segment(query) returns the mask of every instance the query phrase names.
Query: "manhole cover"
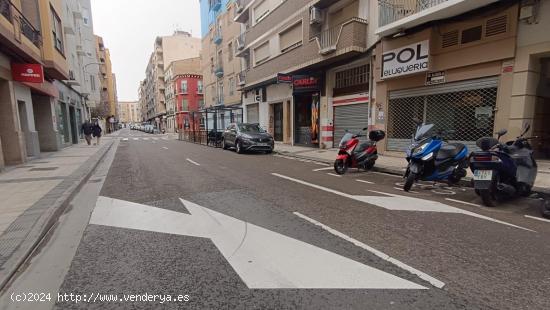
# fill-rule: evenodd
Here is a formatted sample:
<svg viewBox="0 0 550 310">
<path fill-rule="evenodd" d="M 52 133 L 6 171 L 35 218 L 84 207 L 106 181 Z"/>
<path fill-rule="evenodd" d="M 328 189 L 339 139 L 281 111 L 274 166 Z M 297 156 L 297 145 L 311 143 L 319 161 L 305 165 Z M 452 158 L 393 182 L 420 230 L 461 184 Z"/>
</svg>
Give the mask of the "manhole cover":
<svg viewBox="0 0 550 310">
<path fill-rule="evenodd" d="M 58 167 L 46 167 L 44 168 L 33 168 L 28 171 L 50 171 L 58 169 Z"/>
</svg>

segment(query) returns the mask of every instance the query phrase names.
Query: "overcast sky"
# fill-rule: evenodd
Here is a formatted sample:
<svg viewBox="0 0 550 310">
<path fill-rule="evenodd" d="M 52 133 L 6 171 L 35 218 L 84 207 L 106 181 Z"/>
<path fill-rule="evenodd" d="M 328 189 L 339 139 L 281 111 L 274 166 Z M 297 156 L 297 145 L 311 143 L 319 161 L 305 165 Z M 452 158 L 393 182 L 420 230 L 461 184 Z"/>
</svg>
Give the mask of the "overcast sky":
<svg viewBox="0 0 550 310">
<path fill-rule="evenodd" d="M 153 45 L 156 37 L 162 35 L 171 35 L 176 28 L 185 31 L 191 31 L 194 37 L 200 37 L 200 9 L 198 0 L 91 0 L 94 26 L 94 32 L 98 35 L 103 37 L 106 48 L 110 49 L 113 71 L 117 77 L 118 101 L 126 101 L 137 100 L 139 81 L 144 79 L 146 66 L 150 55 L 153 51 Z"/>
</svg>

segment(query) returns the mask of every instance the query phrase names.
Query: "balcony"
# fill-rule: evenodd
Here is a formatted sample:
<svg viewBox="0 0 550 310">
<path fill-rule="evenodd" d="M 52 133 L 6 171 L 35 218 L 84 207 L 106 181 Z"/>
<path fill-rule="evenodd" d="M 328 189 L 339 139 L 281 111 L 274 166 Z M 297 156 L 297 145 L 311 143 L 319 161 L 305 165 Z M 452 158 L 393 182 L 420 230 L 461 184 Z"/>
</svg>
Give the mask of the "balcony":
<svg viewBox="0 0 550 310">
<path fill-rule="evenodd" d="M 221 30 L 219 30 L 219 29 L 215 31 L 213 37 L 213 41 L 216 45 L 220 45 L 222 43 L 223 39 L 222 35 Z"/>
<path fill-rule="evenodd" d="M 381 36 L 387 36 L 431 21 L 443 19 L 459 15 L 478 8 L 483 7 L 499 0 L 378 0 L 379 10 L 379 27 L 375 33 Z"/>
<path fill-rule="evenodd" d="M 241 33 L 236 39 L 236 52 L 244 50 L 245 46 L 246 39 L 246 35 L 245 33 Z"/>
<path fill-rule="evenodd" d="M 42 43 L 42 39 L 40 31 L 35 28 L 32 25 L 29 20 L 27 20 L 19 9 L 12 4 L 10 0 L 0 0 L 0 14 L 11 23 L 14 27 L 15 40 L 19 42 L 22 40 L 17 36 L 21 34 L 29 40 L 33 44 L 38 48 L 40 48 Z"/>
<path fill-rule="evenodd" d="M 210 6 L 210 10 L 213 11 L 218 11 L 221 7 L 221 0 L 209 0 Z"/>
<path fill-rule="evenodd" d="M 234 19 L 234 21 L 240 23 L 244 23 L 249 17 L 249 4 L 253 1 L 249 0 L 236 0 L 235 3 L 236 7 L 235 11 L 236 15 Z"/>
<path fill-rule="evenodd" d="M 244 86 L 246 83 L 246 70 L 243 70 L 237 74 L 237 82 L 238 86 Z"/>
<path fill-rule="evenodd" d="M 214 74 L 219 78 L 223 77 L 224 74 L 223 65 L 219 64 L 215 67 L 214 72 Z"/>
<path fill-rule="evenodd" d="M 318 54 L 323 55 L 328 55 L 335 52 L 339 49 L 346 47 L 342 45 L 348 45 L 344 38 L 357 38 L 366 37 L 367 33 L 367 21 L 358 17 L 354 17 L 349 20 L 332 28 L 322 31 L 314 36 L 319 48 Z M 366 47 L 365 42 L 363 42 L 362 46 Z"/>
</svg>

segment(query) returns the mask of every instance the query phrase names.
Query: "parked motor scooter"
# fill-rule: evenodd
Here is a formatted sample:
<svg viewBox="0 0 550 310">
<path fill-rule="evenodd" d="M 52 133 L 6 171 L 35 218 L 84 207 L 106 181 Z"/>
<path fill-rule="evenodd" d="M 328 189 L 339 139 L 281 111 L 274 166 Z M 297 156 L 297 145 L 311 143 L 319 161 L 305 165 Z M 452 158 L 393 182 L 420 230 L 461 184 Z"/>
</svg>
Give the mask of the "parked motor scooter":
<svg viewBox="0 0 550 310">
<path fill-rule="evenodd" d="M 524 137 L 531 127 L 527 125 L 520 136 L 514 141 L 510 141 L 504 144 L 499 141 L 501 137 L 507 133 L 506 129 L 500 130 L 497 134 L 497 138 L 491 137 L 485 137 L 481 138 L 476 142 L 481 151 L 472 152 L 470 156 L 470 167 L 474 175 L 474 188 L 477 194 L 481 197 L 484 204 L 489 207 L 495 206 L 495 202 L 508 198 L 512 198 L 518 196 L 529 196 L 537 175 L 537 166 L 529 140 L 537 137 Z"/>
<path fill-rule="evenodd" d="M 359 144 L 359 138 L 367 135 L 360 133 L 353 134 L 348 132 L 343 136 L 339 145 L 339 151 L 336 159 L 334 163 L 334 169 L 337 174 L 345 174 L 348 168 L 361 168 L 369 171 L 375 164 L 375 162 L 378 158 L 377 148 L 376 143 L 385 138 L 385 132 L 381 130 L 375 130 L 369 132 L 369 141 Z M 363 131 L 368 130 L 365 127 Z"/>
<path fill-rule="evenodd" d="M 467 174 L 466 170 L 468 166 L 468 149 L 464 144 L 458 143 L 449 143 L 444 140 L 441 132 L 437 135 L 431 135 L 434 124 L 424 124 L 419 120 L 414 120 L 417 126 L 416 132 L 413 136 L 412 143 L 406 152 L 408 164 L 404 177 L 406 179 L 403 187 L 405 191 L 409 191 L 415 181 L 419 180 L 426 181 L 440 181 L 445 180 L 451 184 L 457 183 Z"/>
</svg>

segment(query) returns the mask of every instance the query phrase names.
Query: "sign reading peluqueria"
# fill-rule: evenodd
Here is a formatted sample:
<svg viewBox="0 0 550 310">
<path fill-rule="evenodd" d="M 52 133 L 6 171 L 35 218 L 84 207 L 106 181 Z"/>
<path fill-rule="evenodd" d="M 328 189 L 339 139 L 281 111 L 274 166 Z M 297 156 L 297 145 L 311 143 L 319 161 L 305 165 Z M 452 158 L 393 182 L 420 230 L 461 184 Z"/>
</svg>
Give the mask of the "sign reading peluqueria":
<svg viewBox="0 0 550 310">
<path fill-rule="evenodd" d="M 396 49 L 384 52 L 382 56 L 382 63 L 381 78 L 383 79 L 423 72 L 428 70 L 429 58 L 429 41 L 425 40 L 420 42 L 401 47 Z"/>
</svg>

